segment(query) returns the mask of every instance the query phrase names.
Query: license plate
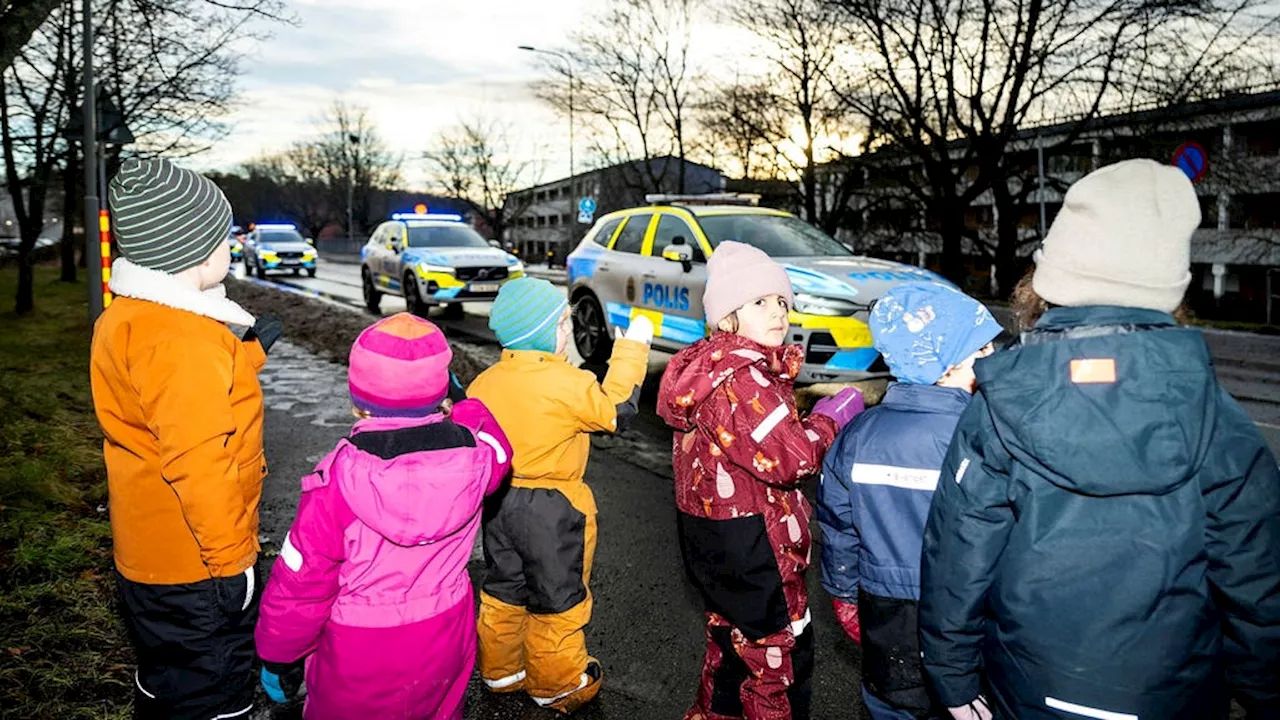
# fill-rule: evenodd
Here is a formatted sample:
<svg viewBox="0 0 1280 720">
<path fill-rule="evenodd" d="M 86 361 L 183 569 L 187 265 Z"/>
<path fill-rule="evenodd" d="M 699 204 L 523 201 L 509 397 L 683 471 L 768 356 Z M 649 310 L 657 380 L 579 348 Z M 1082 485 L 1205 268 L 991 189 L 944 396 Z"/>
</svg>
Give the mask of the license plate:
<svg viewBox="0 0 1280 720">
<path fill-rule="evenodd" d="M 470 291 L 474 293 L 496 293 L 500 287 L 500 283 L 474 283 L 470 285 Z"/>
</svg>

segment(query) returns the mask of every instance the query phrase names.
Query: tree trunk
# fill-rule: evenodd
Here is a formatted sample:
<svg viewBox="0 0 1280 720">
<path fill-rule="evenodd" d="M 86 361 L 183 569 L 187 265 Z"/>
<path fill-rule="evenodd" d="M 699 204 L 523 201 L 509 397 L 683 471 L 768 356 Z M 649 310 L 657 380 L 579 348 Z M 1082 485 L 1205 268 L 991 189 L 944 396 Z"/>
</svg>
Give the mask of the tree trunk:
<svg viewBox="0 0 1280 720">
<path fill-rule="evenodd" d="M 995 275 L 998 297 L 1005 299 L 1009 297 L 1018 280 L 1018 269 L 1017 250 L 1020 243 L 1018 235 L 1018 219 L 1013 196 L 1008 191 L 1006 181 L 999 181 L 992 186 L 997 216 L 997 244 L 995 252 Z"/>
<path fill-rule="evenodd" d="M 31 263 L 31 248 L 24 239 L 20 244 L 18 252 L 18 283 L 15 307 L 17 314 L 26 315 L 34 311 L 34 286 L 33 267 Z"/>
<path fill-rule="evenodd" d="M 62 236 L 60 246 L 61 268 L 60 281 L 70 283 L 77 283 L 77 264 L 76 249 L 83 237 L 76 234 L 74 228 L 78 208 L 84 204 L 77 196 L 79 185 L 78 179 L 79 166 L 74 152 L 68 154 L 68 160 L 63 175 L 63 188 L 64 196 L 62 218 Z"/>
<path fill-rule="evenodd" d="M 942 242 L 941 272 L 944 277 L 964 290 L 967 273 L 964 266 L 963 249 L 964 225 L 963 210 L 953 201 L 938 205 L 939 213 L 940 231 Z"/>
</svg>

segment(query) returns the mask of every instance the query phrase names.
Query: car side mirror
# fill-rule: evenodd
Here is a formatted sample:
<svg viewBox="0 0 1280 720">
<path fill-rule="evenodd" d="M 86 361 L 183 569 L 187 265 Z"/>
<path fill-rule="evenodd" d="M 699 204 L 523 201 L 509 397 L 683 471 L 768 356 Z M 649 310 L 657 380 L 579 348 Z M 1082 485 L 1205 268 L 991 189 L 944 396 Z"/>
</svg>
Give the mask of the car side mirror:
<svg viewBox="0 0 1280 720">
<path fill-rule="evenodd" d="M 691 272 L 692 268 L 692 249 L 685 243 L 684 238 L 678 236 L 673 239 L 673 243 L 662 249 L 662 256 L 665 260 L 681 263 L 684 272 Z"/>
<path fill-rule="evenodd" d="M 315 245 L 315 241 L 313 238 L 309 237 L 305 239 L 306 243 L 313 246 Z"/>
<path fill-rule="evenodd" d="M 398 254 L 400 250 L 398 245 L 394 242 L 389 242 L 385 244 L 386 249 Z"/>
<path fill-rule="evenodd" d="M 502 249 L 502 245 L 499 241 L 490 239 L 488 243 L 492 248 Z"/>
</svg>

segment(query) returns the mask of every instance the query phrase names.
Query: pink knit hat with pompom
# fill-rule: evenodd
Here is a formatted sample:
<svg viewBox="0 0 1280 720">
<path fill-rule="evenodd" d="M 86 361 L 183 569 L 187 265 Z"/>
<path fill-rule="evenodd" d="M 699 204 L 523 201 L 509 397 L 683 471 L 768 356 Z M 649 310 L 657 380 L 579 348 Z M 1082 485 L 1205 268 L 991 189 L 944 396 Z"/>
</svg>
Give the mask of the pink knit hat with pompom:
<svg viewBox="0 0 1280 720">
<path fill-rule="evenodd" d="M 435 411 L 447 395 L 452 352 L 442 331 L 429 321 L 407 313 L 399 313 L 379 321 L 362 332 L 351 348 L 349 359 L 349 387 L 352 403 L 358 409 L 379 417 L 423 417 Z"/>
</svg>

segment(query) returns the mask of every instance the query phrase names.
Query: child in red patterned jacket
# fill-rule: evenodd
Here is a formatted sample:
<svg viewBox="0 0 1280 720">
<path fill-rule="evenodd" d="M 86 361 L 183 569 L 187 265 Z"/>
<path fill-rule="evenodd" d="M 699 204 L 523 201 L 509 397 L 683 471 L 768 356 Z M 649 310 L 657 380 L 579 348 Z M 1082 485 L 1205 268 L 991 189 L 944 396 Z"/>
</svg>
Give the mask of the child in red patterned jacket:
<svg viewBox="0 0 1280 720">
<path fill-rule="evenodd" d="M 707 613 L 707 651 L 695 705 L 685 714 L 685 720 L 808 718 L 813 645 L 804 575 L 810 561 L 810 506 L 798 487 L 803 479 L 819 471 L 824 455 L 840 428 L 863 408 L 862 396 L 853 388 L 821 401 L 805 419 L 798 415 L 792 387 L 803 360 L 802 347 L 784 344 L 793 295 L 786 271 L 754 246 L 723 241 L 709 261 L 704 303 L 707 322 L 719 331 L 675 355 L 663 376 L 657 411 L 676 431 L 674 446 L 675 489 L 681 545 L 687 567 L 704 600 Z"/>
</svg>

